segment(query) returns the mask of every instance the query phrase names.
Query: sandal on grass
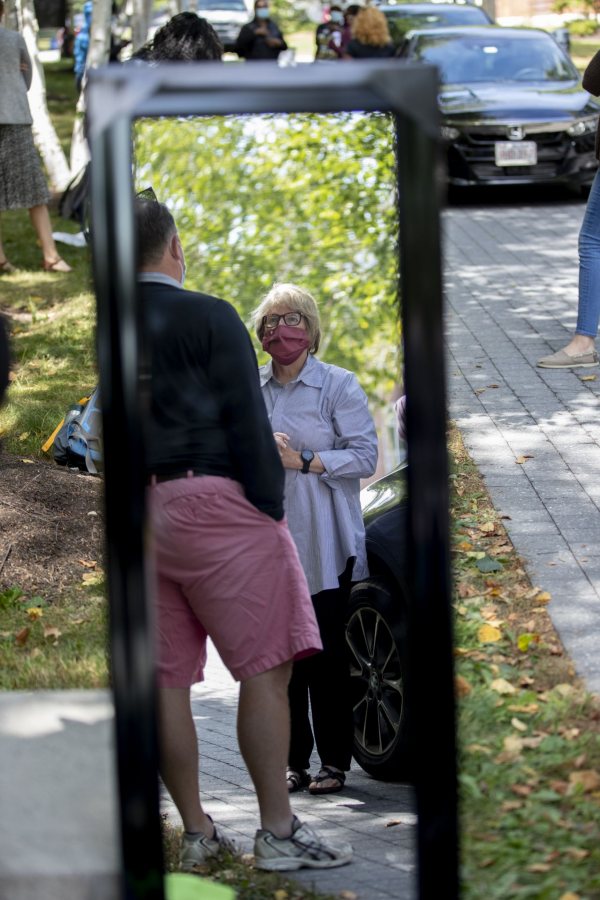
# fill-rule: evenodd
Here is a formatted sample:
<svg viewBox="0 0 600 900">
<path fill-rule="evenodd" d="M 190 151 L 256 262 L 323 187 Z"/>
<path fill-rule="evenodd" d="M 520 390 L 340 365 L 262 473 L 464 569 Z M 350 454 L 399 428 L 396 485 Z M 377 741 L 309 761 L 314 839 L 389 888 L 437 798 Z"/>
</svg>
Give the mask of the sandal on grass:
<svg viewBox="0 0 600 900">
<path fill-rule="evenodd" d="M 296 792 L 308 786 L 311 782 L 311 777 L 307 770 L 302 770 L 298 771 L 287 767 L 286 776 L 288 791 L 290 793 Z"/>
<path fill-rule="evenodd" d="M 341 791 L 344 787 L 346 776 L 344 772 L 324 765 L 308 786 L 309 793 L 313 795 L 335 793 Z M 333 784 L 325 784 L 328 782 L 333 782 Z"/>
<path fill-rule="evenodd" d="M 56 260 L 50 261 L 44 259 L 42 262 L 42 267 L 44 271 L 66 273 L 71 272 L 72 268 L 59 256 Z"/>
</svg>

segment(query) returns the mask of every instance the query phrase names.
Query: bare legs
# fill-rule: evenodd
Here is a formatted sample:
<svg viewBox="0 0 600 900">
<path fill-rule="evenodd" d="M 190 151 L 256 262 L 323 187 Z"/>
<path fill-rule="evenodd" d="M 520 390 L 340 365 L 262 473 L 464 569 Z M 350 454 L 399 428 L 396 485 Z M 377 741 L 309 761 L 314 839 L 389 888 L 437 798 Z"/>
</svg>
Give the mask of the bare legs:
<svg viewBox="0 0 600 900">
<path fill-rule="evenodd" d="M 238 738 L 241 752 L 257 792 L 262 827 L 279 837 L 289 837 L 291 830 L 292 815 L 286 779 L 286 769 L 289 750 L 290 721 L 289 714 L 288 685 L 293 664 L 289 662 L 249 679 L 241 684 L 238 712 Z"/>
<path fill-rule="evenodd" d="M 210 838 L 213 833 L 213 828 L 202 808 L 199 796 L 198 742 L 190 704 L 190 690 L 186 688 L 159 689 L 159 727 L 161 770 L 161 776 L 181 816 L 185 830 L 189 832 L 202 832 Z"/>
<path fill-rule="evenodd" d="M 256 789 L 260 811 L 262 827 L 281 837 L 289 837 L 292 817 L 285 775 L 289 745 L 289 711 L 287 691 L 292 663 L 286 663 L 241 683 L 238 713 L 238 738 L 241 752 Z M 161 763 L 161 776 L 182 818 L 185 830 L 191 832 L 202 832 L 212 838 L 213 828 L 201 805 L 198 784 L 198 744 L 190 703 L 190 693 L 187 688 L 159 689 L 159 720 Z"/>
<path fill-rule="evenodd" d="M 61 259 L 52 236 L 52 227 L 47 205 L 39 205 L 31 208 L 29 211 L 30 218 L 41 244 L 44 262 L 44 267 L 53 271 L 66 272 L 71 271 L 71 267 Z"/>
<path fill-rule="evenodd" d="M 47 205 L 38 205 L 28 210 L 32 224 L 38 236 L 41 245 L 43 257 L 43 265 L 46 270 L 65 273 L 72 271 L 71 267 L 61 258 L 57 250 L 52 234 L 52 227 Z M 0 234 L 0 270 L 7 272 L 14 271 L 14 267 L 7 260 Z"/>
</svg>

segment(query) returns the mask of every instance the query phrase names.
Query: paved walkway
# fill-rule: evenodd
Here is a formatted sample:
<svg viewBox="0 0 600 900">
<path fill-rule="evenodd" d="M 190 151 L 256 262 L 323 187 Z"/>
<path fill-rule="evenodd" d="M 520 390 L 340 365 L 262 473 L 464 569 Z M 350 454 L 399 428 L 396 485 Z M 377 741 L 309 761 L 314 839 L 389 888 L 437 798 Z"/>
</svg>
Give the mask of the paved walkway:
<svg viewBox="0 0 600 900">
<path fill-rule="evenodd" d="M 414 804 L 411 789 L 405 785 L 387 784 L 373 780 L 355 766 L 349 774 L 343 793 L 316 798 L 303 791 L 293 796 L 294 810 L 302 820 L 315 827 L 326 837 L 350 842 L 354 848 L 354 860 L 350 865 L 330 870 L 289 873 L 294 879 L 321 892 L 336 895 L 343 891 L 353 891 L 360 900 L 388 900 L 400 897 L 404 900 L 416 900 L 415 825 Z M 200 738 L 201 787 L 207 810 L 244 851 L 251 853 L 258 814 L 254 791 L 238 751 L 235 730 L 237 687 L 211 647 L 205 685 L 194 688 L 193 708 Z M 177 814 L 169 799 L 164 797 L 164 810 L 177 822 Z M 318 761 L 315 757 L 311 771 L 318 770 Z"/>
<path fill-rule="evenodd" d="M 444 214 L 450 414 L 462 431 L 468 449 L 484 478 L 496 510 L 508 517 L 505 526 L 534 584 L 552 594 L 549 612 L 566 649 L 590 689 L 600 693 L 600 421 L 599 410 L 600 368 L 565 371 L 537 369 L 535 360 L 564 346 L 575 327 L 577 304 L 577 235 L 585 207 L 580 201 L 511 206 L 456 207 Z M 522 455 L 532 455 L 521 466 L 515 460 Z M 581 379 L 597 373 L 596 381 Z"/>
</svg>

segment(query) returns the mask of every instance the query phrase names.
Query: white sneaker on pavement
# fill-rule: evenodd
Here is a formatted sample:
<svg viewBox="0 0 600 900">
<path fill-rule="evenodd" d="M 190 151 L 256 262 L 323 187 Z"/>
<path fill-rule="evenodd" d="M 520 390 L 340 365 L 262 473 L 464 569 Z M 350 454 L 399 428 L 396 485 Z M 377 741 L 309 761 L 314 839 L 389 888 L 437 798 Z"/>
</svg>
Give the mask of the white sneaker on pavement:
<svg viewBox="0 0 600 900">
<path fill-rule="evenodd" d="M 197 866 L 203 866 L 210 860 L 224 854 L 238 855 L 239 851 L 235 844 L 225 836 L 219 833 L 215 825 L 214 838 L 209 838 L 203 835 L 191 836 L 184 833 L 180 853 L 180 867 L 183 872 L 191 871 Z"/>
<path fill-rule="evenodd" d="M 305 868 L 325 869 L 345 865 L 351 861 L 353 851 L 349 844 L 331 844 L 326 841 L 307 825 L 302 823 L 294 816 L 291 836 L 287 838 L 278 838 L 269 831 L 257 830 L 254 849 L 256 868 L 272 871 L 289 871 Z"/>
</svg>

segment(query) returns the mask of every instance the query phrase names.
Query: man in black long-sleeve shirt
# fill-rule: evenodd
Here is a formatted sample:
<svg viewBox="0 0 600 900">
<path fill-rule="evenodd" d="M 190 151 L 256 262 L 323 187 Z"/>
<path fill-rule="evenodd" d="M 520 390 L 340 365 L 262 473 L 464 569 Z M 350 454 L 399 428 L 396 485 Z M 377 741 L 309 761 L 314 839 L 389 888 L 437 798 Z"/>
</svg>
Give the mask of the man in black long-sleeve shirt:
<svg viewBox="0 0 600 900">
<path fill-rule="evenodd" d="M 287 44 L 277 24 L 271 19 L 268 0 L 255 0 L 255 14 L 254 19 L 242 28 L 233 49 L 239 56 L 244 58 L 248 61 L 259 60 L 277 60 L 280 53 L 287 49 Z"/>
<path fill-rule="evenodd" d="M 181 867 L 187 871 L 232 847 L 204 811 L 198 793 L 198 747 L 190 700 L 191 684 L 202 680 L 209 635 L 233 677 L 240 681 L 238 732 L 239 746 L 257 792 L 262 827 L 254 838 L 256 866 L 265 869 L 325 868 L 349 862 L 352 848 L 329 845 L 291 814 L 285 774 L 289 740 L 288 684 L 292 661 L 318 651 L 321 644 L 306 581 L 283 514 L 283 471 L 261 394 L 255 355 L 247 332 L 235 310 L 223 300 L 181 289 L 186 270 L 183 250 L 172 216 L 165 206 L 154 201 L 136 201 L 143 331 L 150 381 L 151 404 L 146 438 L 153 556 L 156 576 L 161 774 L 184 822 Z"/>
</svg>

